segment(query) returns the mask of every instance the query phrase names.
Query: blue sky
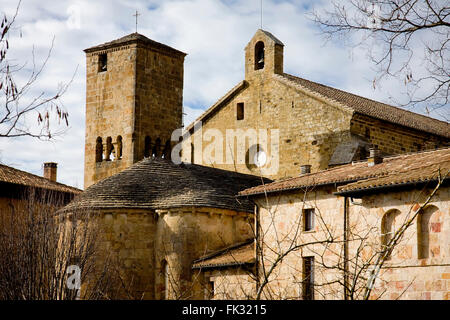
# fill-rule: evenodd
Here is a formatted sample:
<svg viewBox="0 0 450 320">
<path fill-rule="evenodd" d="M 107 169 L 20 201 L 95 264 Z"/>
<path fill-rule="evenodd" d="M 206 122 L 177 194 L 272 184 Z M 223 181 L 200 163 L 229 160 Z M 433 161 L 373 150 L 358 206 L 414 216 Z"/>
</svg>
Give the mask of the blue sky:
<svg viewBox="0 0 450 320">
<path fill-rule="evenodd" d="M 154 40 L 167 44 L 188 54 L 185 61 L 184 90 L 185 125 L 193 120 L 244 77 L 244 48 L 260 25 L 260 0 L 175 0 L 171 1 L 79 0 L 69 1 L 23 0 L 10 41 L 12 48 L 10 54 L 16 61 L 29 62 L 34 45 L 37 61 L 46 55 L 54 37 L 54 45 L 50 60 L 33 93 L 54 91 L 60 83 L 69 81 L 75 73 L 73 82 L 62 101 L 69 114 L 70 125 L 65 134 L 50 142 L 37 141 L 30 138 L 0 139 L 0 162 L 42 176 L 43 163 L 47 161 L 58 162 L 58 181 L 73 186 L 83 188 L 85 107 L 85 57 L 83 49 L 124 36 L 135 31 L 134 11 L 140 11 L 138 32 Z M 317 28 L 305 15 L 313 8 L 320 9 L 328 5 L 329 1 L 283 0 L 263 0 L 263 29 L 270 31 L 285 44 L 285 72 L 388 103 L 390 97 L 400 98 L 403 90 L 401 81 L 390 81 L 373 88 L 372 83 L 374 73 L 365 51 L 361 48 L 348 49 L 338 42 L 325 43 Z M 17 0 L 3 0 L 1 10 L 11 15 L 17 5 Z"/>
</svg>

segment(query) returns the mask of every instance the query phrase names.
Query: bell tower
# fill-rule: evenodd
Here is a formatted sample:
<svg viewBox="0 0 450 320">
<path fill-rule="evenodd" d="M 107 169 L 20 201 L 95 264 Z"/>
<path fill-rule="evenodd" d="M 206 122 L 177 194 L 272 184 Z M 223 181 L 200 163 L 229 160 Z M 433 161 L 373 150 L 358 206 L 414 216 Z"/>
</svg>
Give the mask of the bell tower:
<svg viewBox="0 0 450 320">
<path fill-rule="evenodd" d="M 171 149 L 170 137 L 174 129 L 182 127 L 182 110 L 184 59 L 187 54 L 152 40 L 138 33 L 134 33 L 119 39 L 83 50 L 86 54 L 86 121 L 84 183 L 85 188 L 105 178 L 121 171 L 146 157 L 169 157 Z"/>
<path fill-rule="evenodd" d="M 254 36 L 247 45 L 245 49 L 245 79 L 250 80 L 256 77 L 269 73 L 283 74 L 283 52 L 284 44 L 271 33 L 262 29 L 258 29 Z"/>
</svg>

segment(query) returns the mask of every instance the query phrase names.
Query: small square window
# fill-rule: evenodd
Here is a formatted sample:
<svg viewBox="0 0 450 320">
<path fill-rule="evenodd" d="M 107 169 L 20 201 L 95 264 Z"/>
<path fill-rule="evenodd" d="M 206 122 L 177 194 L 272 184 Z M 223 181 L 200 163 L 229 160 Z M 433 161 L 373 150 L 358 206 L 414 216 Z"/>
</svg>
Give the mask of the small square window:
<svg viewBox="0 0 450 320">
<path fill-rule="evenodd" d="M 237 120 L 243 120 L 244 118 L 244 103 L 237 103 Z"/>
<path fill-rule="evenodd" d="M 304 209 L 303 212 L 303 231 L 313 231 L 314 229 L 314 209 Z"/>
<path fill-rule="evenodd" d="M 98 72 L 102 72 L 107 71 L 107 54 L 100 54 L 98 57 Z"/>
</svg>

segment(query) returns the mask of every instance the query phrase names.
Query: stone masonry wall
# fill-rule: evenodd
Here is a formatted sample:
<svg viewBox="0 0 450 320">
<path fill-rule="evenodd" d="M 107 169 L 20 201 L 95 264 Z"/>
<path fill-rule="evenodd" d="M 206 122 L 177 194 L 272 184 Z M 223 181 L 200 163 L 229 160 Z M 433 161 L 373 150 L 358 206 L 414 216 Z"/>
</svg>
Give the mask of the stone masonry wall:
<svg viewBox="0 0 450 320">
<path fill-rule="evenodd" d="M 124 299 L 163 299 L 167 289 L 169 299 L 203 299 L 205 282 L 201 273 L 192 271 L 192 262 L 204 255 L 232 244 L 246 240 L 253 236 L 251 225 L 253 221 L 250 214 L 215 208 L 181 208 L 169 210 L 148 210 L 126 209 L 100 210 L 97 214 L 100 218 L 101 224 L 100 245 L 103 261 L 108 257 L 117 265 L 124 284 L 126 288 L 120 287 L 120 297 Z M 168 287 L 165 287 L 165 280 L 162 264 L 163 260 L 167 262 L 169 268 Z"/>
<path fill-rule="evenodd" d="M 85 150 L 85 171 L 84 184 L 85 188 L 96 182 L 128 167 L 133 163 L 133 146 L 132 141 L 134 126 L 134 92 L 136 68 L 135 62 L 136 56 L 136 45 L 130 45 L 86 54 L 86 127 Z M 106 145 L 107 137 L 111 137 L 113 143 L 116 144 L 119 134 L 123 140 L 122 158 L 111 161 L 96 162 L 96 141 L 99 136 L 102 140 L 104 154 Z M 108 54 L 107 71 L 98 72 L 99 54 Z"/>
<path fill-rule="evenodd" d="M 245 84 L 226 96 L 216 109 L 204 118 L 202 130 L 191 130 L 192 138 L 183 142 L 182 160 L 195 163 L 243 173 L 261 175 L 274 179 L 296 176 L 300 173 L 300 165 L 310 164 L 312 172 L 327 169 L 329 161 L 338 144 L 350 141 L 352 133 L 367 139 L 369 143 L 377 144 L 382 151 L 388 154 L 396 154 L 445 146 L 446 140 L 430 134 L 398 126 L 372 118 L 353 113 L 350 109 L 341 108 L 330 104 L 303 91 L 294 85 L 289 85 L 289 81 L 281 81 L 279 75 L 283 73 L 283 46 L 266 34 L 259 30 L 246 47 L 245 56 Z M 255 166 L 249 150 L 257 145 L 267 154 L 268 160 L 261 170 Z M 255 69 L 255 45 L 261 41 L 265 44 L 264 69 Z M 248 138 L 252 130 L 258 134 L 260 140 L 259 129 L 267 133 L 267 143 L 253 141 Z M 238 119 L 238 109 L 243 105 L 243 119 Z M 279 136 L 271 140 L 271 134 L 275 129 L 279 130 Z M 233 139 L 232 135 L 227 136 L 227 130 L 233 130 L 237 138 Z"/>
<path fill-rule="evenodd" d="M 136 162 L 143 159 L 147 147 L 147 156 L 151 156 L 153 152 L 160 156 L 174 129 L 181 128 L 182 114 L 183 72 L 184 54 L 176 55 L 139 43 L 130 44 L 86 54 L 87 75 L 86 84 L 86 130 L 85 153 L 85 188 L 98 181 L 121 171 Z M 96 142 L 98 137 L 102 138 L 104 161 L 96 162 Z M 100 54 L 107 54 L 107 71 L 99 72 L 98 66 Z M 108 136 L 112 139 L 114 159 L 109 162 L 106 158 Z M 122 157 L 118 158 L 118 136 L 122 137 Z M 145 147 L 146 137 L 150 139 Z M 157 139 L 161 140 L 157 148 Z"/>
<path fill-rule="evenodd" d="M 351 132 L 366 138 L 371 143 L 377 145 L 379 149 L 387 154 L 398 154 L 433 149 L 447 146 L 448 144 L 447 140 L 434 135 L 411 129 L 395 125 L 365 116 L 357 114 L 355 114 L 351 121 Z"/>
</svg>

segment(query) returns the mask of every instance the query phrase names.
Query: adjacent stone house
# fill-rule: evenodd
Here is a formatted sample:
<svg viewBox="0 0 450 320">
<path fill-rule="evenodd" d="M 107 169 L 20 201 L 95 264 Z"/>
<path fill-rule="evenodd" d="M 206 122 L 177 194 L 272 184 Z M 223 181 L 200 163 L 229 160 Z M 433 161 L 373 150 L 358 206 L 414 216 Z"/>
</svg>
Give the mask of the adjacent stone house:
<svg viewBox="0 0 450 320">
<path fill-rule="evenodd" d="M 53 162 L 44 163 L 44 177 L 42 177 L 4 165 L 0 165 L 0 211 L 4 214 L 20 210 L 27 206 L 32 205 L 44 204 L 64 206 L 70 202 L 74 197 L 82 192 L 82 190 L 62 184 L 57 182 L 57 164 Z M 34 204 L 29 202 L 34 200 Z"/>
<path fill-rule="evenodd" d="M 223 270 L 205 265 L 203 271 L 215 284 L 215 298 L 239 298 L 254 297 L 267 275 L 268 280 L 262 293 L 261 298 L 278 299 L 361 299 L 377 255 L 395 234 L 408 220 L 412 219 L 401 240 L 389 254 L 381 269 L 370 298 L 397 299 L 450 299 L 450 289 L 450 205 L 450 187 L 448 177 L 450 169 L 450 148 L 382 158 L 376 155 L 367 161 L 361 161 L 314 173 L 306 173 L 300 176 L 267 184 L 241 191 L 239 196 L 254 201 L 257 207 L 257 241 L 254 246 L 246 246 L 246 253 L 235 254 L 231 249 L 216 255 L 212 259 L 219 260 L 226 255 L 235 267 Z M 414 214 L 432 193 L 438 181 L 446 175 L 447 178 L 423 209 Z M 246 273 L 236 266 L 247 263 Z M 258 274 L 257 281 L 251 279 L 254 274 Z M 248 265 L 250 261 L 255 261 L 255 265 Z"/>
</svg>

